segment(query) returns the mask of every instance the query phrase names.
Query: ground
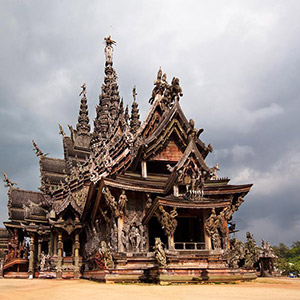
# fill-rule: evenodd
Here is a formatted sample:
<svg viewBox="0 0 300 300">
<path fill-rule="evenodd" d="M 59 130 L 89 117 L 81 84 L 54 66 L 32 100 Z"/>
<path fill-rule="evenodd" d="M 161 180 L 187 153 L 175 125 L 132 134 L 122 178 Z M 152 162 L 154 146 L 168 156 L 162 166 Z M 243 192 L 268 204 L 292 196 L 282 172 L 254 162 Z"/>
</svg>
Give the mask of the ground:
<svg viewBox="0 0 300 300">
<path fill-rule="evenodd" d="M 239 299 L 264 299 L 262 300 L 270 299 L 274 300 L 279 299 L 300 299 L 300 279 L 278 278 L 260 278 L 252 282 L 248 282 L 231 284 L 212 284 L 190 285 L 170 285 L 166 286 L 135 284 L 103 284 L 91 281 L 83 280 L 49 280 L 35 279 L 31 280 L 25 279 L 0 279 L 0 299 L 11 300 L 43 300 L 54 299 L 65 300 L 69 299 L 74 300 L 81 299 L 94 300 L 92 299 L 117 300 L 136 300 L 161 299 L 166 300 L 189 299 L 187 300 L 200 299 L 228 299 L 232 300 Z"/>
</svg>

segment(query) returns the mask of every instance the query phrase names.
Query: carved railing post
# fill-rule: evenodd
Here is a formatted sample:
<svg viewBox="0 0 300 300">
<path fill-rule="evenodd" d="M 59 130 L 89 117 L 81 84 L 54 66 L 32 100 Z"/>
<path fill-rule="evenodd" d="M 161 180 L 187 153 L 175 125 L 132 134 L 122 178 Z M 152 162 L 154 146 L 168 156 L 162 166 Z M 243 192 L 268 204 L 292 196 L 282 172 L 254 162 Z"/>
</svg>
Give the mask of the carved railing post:
<svg viewBox="0 0 300 300">
<path fill-rule="evenodd" d="M 75 235 L 75 241 L 74 246 L 75 254 L 74 265 L 75 263 L 74 274 L 74 279 L 79 279 L 80 275 L 79 260 L 79 252 L 80 246 L 79 235 L 77 232 Z"/>
<path fill-rule="evenodd" d="M 62 277 L 62 264 L 63 256 L 62 258 L 63 252 L 63 247 L 62 234 L 60 233 L 58 233 L 58 241 L 57 245 L 58 251 L 57 268 L 57 279 L 61 279 Z"/>
<path fill-rule="evenodd" d="M 30 252 L 29 263 L 29 267 L 28 272 L 30 280 L 32 277 L 33 279 L 34 271 L 34 260 L 35 252 L 34 254 L 35 246 L 35 239 L 34 235 L 31 235 L 30 238 L 30 249 L 29 247 Z"/>
</svg>

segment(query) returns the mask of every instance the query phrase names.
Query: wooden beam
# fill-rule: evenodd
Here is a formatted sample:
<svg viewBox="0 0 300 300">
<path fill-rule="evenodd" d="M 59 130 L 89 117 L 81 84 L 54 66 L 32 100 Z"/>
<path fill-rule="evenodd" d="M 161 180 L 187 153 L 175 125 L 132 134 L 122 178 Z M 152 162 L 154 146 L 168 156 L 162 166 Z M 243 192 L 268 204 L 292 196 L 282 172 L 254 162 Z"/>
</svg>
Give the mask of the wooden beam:
<svg viewBox="0 0 300 300">
<path fill-rule="evenodd" d="M 94 221 L 100 204 L 100 200 L 102 195 L 102 191 L 104 184 L 104 179 L 103 176 L 100 182 L 99 187 L 96 198 L 93 210 L 92 209 L 91 219 L 93 223 Z"/>
</svg>

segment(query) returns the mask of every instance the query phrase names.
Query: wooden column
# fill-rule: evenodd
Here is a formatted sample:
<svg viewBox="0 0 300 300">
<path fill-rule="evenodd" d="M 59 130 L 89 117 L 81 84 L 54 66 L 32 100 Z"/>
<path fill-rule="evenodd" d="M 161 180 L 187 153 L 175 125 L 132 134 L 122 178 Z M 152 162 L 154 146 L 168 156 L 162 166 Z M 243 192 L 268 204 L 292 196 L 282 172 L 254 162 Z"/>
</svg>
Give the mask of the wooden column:
<svg viewBox="0 0 300 300">
<path fill-rule="evenodd" d="M 212 249 L 211 238 L 207 233 L 205 229 L 205 223 L 207 219 L 209 216 L 209 212 L 206 210 L 204 210 L 203 215 L 203 228 L 205 243 L 205 248 L 206 250 L 210 250 Z"/>
<path fill-rule="evenodd" d="M 42 238 L 38 238 L 38 251 L 37 256 L 38 264 L 40 262 L 41 256 L 41 252 L 43 239 Z"/>
<path fill-rule="evenodd" d="M 175 248 L 174 239 L 174 235 L 170 235 L 172 236 L 168 236 L 168 249 L 170 250 L 174 250 Z"/>
<path fill-rule="evenodd" d="M 123 216 L 120 216 L 118 219 L 118 252 L 123 252 L 125 250 L 122 242 L 122 234 L 124 219 L 123 221 Z"/>
<path fill-rule="evenodd" d="M 4 259 L 2 258 L 0 258 L 0 278 L 3 278 L 3 269 Z"/>
<path fill-rule="evenodd" d="M 30 246 L 29 251 L 30 249 L 29 265 L 28 274 L 29 274 L 29 278 L 32 279 L 34 274 L 34 260 L 35 252 L 34 254 L 35 246 L 35 240 L 34 235 L 31 235 L 30 238 Z"/>
<path fill-rule="evenodd" d="M 79 254 L 80 246 L 79 235 L 77 232 L 75 235 L 74 252 L 75 250 L 74 267 L 74 279 L 79 279 L 80 277 L 79 259 Z"/>
<path fill-rule="evenodd" d="M 51 231 L 48 243 L 48 253 L 51 257 L 53 254 L 53 234 Z"/>
<path fill-rule="evenodd" d="M 58 251 L 57 268 L 57 279 L 61 279 L 62 277 L 62 264 L 63 256 L 62 258 L 63 252 L 63 247 L 62 234 L 60 233 L 58 233 L 58 241 L 57 245 Z"/>
<path fill-rule="evenodd" d="M 142 161 L 141 164 L 142 177 L 145 178 L 147 178 L 147 162 L 146 161 Z"/>
</svg>

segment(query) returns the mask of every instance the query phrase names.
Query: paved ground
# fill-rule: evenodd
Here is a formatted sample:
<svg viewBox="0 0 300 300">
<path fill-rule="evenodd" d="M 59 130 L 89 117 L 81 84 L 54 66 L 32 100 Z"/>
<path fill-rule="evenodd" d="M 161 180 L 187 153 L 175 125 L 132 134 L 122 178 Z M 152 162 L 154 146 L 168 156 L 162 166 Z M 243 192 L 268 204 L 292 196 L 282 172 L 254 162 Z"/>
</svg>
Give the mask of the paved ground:
<svg viewBox="0 0 300 300">
<path fill-rule="evenodd" d="M 31 280 L 19 279 L 0 279 L 0 299 L 11 300 L 51 300 L 55 299 L 62 300 L 70 299 L 73 300 L 81 299 L 90 300 L 96 299 L 113 300 L 138 300 L 158 299 L 169 300 L 186 299 L 190 300 L 197 299 L 208 299 L 212 300 L 219 299 L 228 299 L 232 300 L 239 299 L 250 299 L 263 300 L 270 299 L 274 300 L 279 299 L 300 299 L 300 279 L 286 279 L 280 278 L 266 279 L 260 278 L 252 282 L 232 284 L 213 284 L 191 285 L 172 285 L 168 286 L 123 284 L 102 284 L 90 281 L 82 280 L 42 280 L 35 279 Z"/>
</svg>

